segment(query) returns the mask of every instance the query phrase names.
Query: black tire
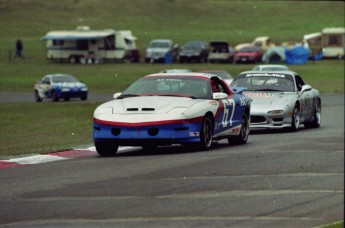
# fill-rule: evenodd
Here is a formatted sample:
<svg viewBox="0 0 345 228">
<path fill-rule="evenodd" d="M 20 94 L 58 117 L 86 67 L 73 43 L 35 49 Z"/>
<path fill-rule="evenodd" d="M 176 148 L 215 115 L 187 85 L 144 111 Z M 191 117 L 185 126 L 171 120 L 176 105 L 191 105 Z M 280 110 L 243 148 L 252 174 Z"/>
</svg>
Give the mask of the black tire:
<svg viewBox="0 0 345 228">
<path fill-rule="evenodd" d="M 200 130 L 200 149 L 202 150 L 206 150 L 210 149 L 212 145 L 213 135 L 213 121 L 211 116 L 210 115 L 206 115 L 203 119 Z"/>
<path fill-rule="evenodd" d="M 65 96 L 64 101 L 69 101 L 70 99 L 70 97 L 66 97 Z"/>
<path fill-rule="evenodd" d="M 81 99 L 83 101 L 87 100 L 87 95 L 83 96 L 79 99 Z"/>
<path fill-rule="evenodd" d="M 52 99 L 54 102 L 58 102 L 59 101 L 59 97 L 57 95 L 55 91 L 52 91 Z"/>
<path fill-rule="evenodd" d="M 305 123 L 304 124 L 305 128 L 319 128 L 321 124 L 321 104 L 319 100 L 318 100 L 314 108 L 313 117 L 312 115 L 312 120 Z"/>
<path fill-rule="evenodd" d="M 118 145 L 114 144 L 116 143 L 108 142 L 95 142 L 95 145 L 97 153 L 102 156 L 115 156 L 118 150 Z"/>
<path fill-rule="evenodd" d="M 293 132 L 297 132 L 299 128 L 300 120 L 300 110 L 298 105 L 296 104 L 293 110 L 292 118 L 291 121 L 291 125 L 290 130 Z"/>
<path fill-rule="evenodd" d="M 34 93 L 36 103 L 37 102 L 41 102 L 43 100 L 39 95 L 38 91 L 36 89 Z"/>
<path fill-rule="evenodd" d="M 247 142 L 250 130 L 249 127 L 249 118 L 247 114 L 245 113 L 244 112 L 242 120 L 242 124 L 240 132 L 241 133 L 237 136 L 232 136 L 228 137 L 228 143 L 231 144 L 245 144 Z"/>
</svg>

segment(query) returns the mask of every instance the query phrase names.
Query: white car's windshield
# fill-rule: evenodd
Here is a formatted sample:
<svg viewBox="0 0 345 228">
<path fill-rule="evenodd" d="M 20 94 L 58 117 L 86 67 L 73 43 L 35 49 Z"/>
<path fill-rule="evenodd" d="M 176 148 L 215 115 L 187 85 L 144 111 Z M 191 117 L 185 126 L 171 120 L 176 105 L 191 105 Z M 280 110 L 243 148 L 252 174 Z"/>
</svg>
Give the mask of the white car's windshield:
<svg viewBox="0 0 345 228">
<path fill-rule="evenodd" d="M 169 48 L 169 43 L 165 42 L 153 42 L 148 46 L 151 48 Z"/>
<path fill-rule="evenodd" d="M 122 98 L 132 96 L 178 96 L 196 98 L 207 99 L 211 99 L 212 97 L 211 89 L 207 80 L 199 78 L 174 76 L 164 76 L 162 77 L 146 77 L 139 80 L 134 83 L 125 90 L 119 98 Z"/>
<path fill-rule="evenodd" d="M 69 75 L 60 75 L 58 76 L 54 76 L 53 75 L 52 80 L 54 83 L 67 82 L 78 82 L 75 78 Z"/>
<path fill-rule="evenodd" d="M 248 90 L 253 91 L 279 91 L 290 92 L 295 91 L 294 83 L 292 77 L 288 75 L 281 75 L 281 77 L 263 76 L 250 76 L 246 75 L 248 76 L 240 76 L 234 81 L 231 84 L 232 87 L 245 87 L 247 91 Z"/>
</svg>

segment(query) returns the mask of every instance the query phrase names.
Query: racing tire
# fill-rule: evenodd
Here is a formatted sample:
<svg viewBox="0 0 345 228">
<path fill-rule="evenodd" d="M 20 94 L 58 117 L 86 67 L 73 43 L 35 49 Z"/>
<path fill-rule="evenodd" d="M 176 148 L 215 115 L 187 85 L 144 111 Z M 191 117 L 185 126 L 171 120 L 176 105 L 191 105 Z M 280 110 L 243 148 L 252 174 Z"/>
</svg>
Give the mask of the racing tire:
<svg viewBox="0 0 345 228">
<path fill-rule="evenodd" d="M 293 110 L 291 122 L 291 125 L 290 130 L 293 132 L 297 132 L 299 128 L 300 120 L 300 110 L 298 105 L 296 104 Z"/>
<path fill-rule="evenodd" d="M 95 145 L 97 153 L 102 156 L 115 156 L 118 150 L 118 145 L 112 142 L 95 142 Z"/>
<path fill-rule="evenodd" d="M 66 97 L 65 96 L 64 101 L 69 101 L 70 99 L 70 97 Z"/>
<path fill-rule="evenodd" d="M 249 122 L 249 118 L 247 114 L 245 112 L 243 115 L 242 121 L 241 125 L 242 123 L 241 129 L 239 135 L 235 136 L 229 136 L 228 139 L 228 143 L 231 144 L 244 144 L 247 142 L 250 131 L 249 125 L 250 126 Z"/>
<path fill-rule="evenodd" d="M 304 124 L 305 128 L 319 128 L 321 124 L 321 104 L 319 100 L 318 100 L 315 106 L 315 107 L 313 115 L 312 120 L 305 123 Z"/>
<path fill-rule="evenodd" d="M 213 135 L 213 121 L 211 116 L 209 115 L 205 115 L 202 122 L 200 130 L 200 143 L 199 145 L 201 150 L 206 150 L 210 149 L 212 145 Z"/>
<path fill-rule="evenodd" d="M 41 102 L 43 100 L 39 95 L 38 91 L 36 89 L 34 93 L 36 103 L 37 102 Z"/>
<path fill-rule="evenodd" d="M 81 98 L 79 98 L 83 101 L 87 100 L 87 95 L 85 96 L 81 96 Z"/>
<path fill-rule="evenodd" d="M 55 91 L 52 91 L 52 99 L 54 102 L 58 102 L 59 100 L 59 98 Z"/>
</svg>

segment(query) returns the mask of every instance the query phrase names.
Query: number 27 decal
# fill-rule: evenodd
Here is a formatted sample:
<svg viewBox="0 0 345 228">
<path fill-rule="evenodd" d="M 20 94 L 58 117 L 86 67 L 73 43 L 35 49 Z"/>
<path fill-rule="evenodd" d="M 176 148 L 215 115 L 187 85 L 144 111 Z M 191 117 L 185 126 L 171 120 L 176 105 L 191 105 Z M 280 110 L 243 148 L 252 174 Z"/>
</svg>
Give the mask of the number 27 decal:
<svg viewBox="0 0 345 228">
<path fill-rule="evenodd" d="M 222 120 L 222 127 L 225 128 L 227 127 L 230 122 L 230 127 L 232 126 L 232 122 L 235 111 L 235 101 L 232 99 L 228 100 L 222 100 L 224 107 L 224 112 Z M 231 111 L 230 118 L 228 122 L 229 112 L 229 108 Z M 232 110 L 231 108 L 232 105 Z"/>
</svg>

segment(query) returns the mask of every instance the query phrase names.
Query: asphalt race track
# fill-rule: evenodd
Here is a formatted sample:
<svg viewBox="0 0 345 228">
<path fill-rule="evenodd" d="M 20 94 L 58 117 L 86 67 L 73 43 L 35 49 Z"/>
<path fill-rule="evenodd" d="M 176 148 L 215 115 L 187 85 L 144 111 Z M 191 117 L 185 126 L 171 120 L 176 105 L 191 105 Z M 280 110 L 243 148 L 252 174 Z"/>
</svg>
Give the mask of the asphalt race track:
<svg viewBox="0 0 345 228">
<path fill-rule="evenodd" d="M 100 157 L 93 153 L 81 158 L 4 169 L 0 169 L 0 227 L 8 225 L 16 227 L 27 226 L 53 226 L 60 227 L 65 226 L 150 227 L 314 227 L 344 219 L 344 94 L 322 94 L 322 123 L 320 129 L 301 129 L 296 134 L 284 131 L 252 132 L 246 145 L 234 146 L 222 141 L 209 151 L 203 152 L 178 146 L 160 148 L 156 151 L 147 152 L 138 148 L 122 149 L 118 156 L 106 158 Z"/>
</svg>

